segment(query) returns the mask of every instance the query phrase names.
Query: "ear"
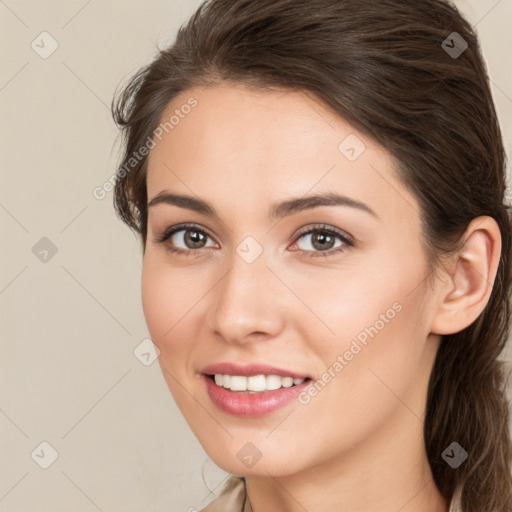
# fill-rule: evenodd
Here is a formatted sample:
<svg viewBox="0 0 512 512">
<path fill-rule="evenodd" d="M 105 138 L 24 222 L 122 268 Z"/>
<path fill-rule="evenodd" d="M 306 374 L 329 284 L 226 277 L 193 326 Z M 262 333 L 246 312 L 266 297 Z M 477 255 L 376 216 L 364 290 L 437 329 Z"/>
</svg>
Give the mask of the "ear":
<svg viewBox="0 0 512 512">
<path fill-rule="evenodd" d="M 484 309 L 489 299 L 497 272 L 501 251 L 501 235 L 499 227 L 495 220 L 488 216 L 482 216 L 475 219 L 470 223 L 463 236 L 464 246 L 454 257 L 450 271 L 444 276 L 436 294 L 437 306 L 431 325 L 431 332 L 440 335 L 456 333 L 471 325 Z"/>
</svg>

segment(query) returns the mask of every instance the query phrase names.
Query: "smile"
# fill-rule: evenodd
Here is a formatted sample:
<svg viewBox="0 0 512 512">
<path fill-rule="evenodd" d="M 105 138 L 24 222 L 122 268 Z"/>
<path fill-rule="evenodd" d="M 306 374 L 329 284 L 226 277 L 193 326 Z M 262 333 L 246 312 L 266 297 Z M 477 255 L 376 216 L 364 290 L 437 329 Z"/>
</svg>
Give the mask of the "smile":
<svg viewBox="0 0 512 512">
<path fill-rule="evenodd" d="M 222 374 L 214 374 L 212 377 L 217 385 L 233 391 L 255 393 L 260 392 L 277 390 L 281 388 L 288 388 L 301 384 L 306 380 L 303 378 L 294 378 L 287 376 L 283 377 L 278 375 L 265 375 L 263 374 L 251 376 L 245 376 Z"/>
<path fill-rule="evenodd" d="M 296 378 L 273 375 L 265 375 L 243 376 L 223 374 L 202 375 L 205 385 L 207 394 L 212 403 L 221 411 L 230 415 L 248 418 L 258 417 L 269 414 L 295 401 L 303 390 L 313 382 L 311 378 Z M 226 386 L 223 384 L 226 378 Z"/>
</svg>

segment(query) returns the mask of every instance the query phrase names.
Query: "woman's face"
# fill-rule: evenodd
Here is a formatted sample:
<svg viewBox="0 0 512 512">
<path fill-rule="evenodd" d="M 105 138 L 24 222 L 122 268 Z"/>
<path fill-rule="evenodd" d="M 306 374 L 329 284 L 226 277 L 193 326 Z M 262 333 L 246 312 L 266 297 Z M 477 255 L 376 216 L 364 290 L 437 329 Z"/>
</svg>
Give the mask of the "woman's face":
<svg viewBox="0 0 512 512">
<path fill-rule="evenodd" d="M 180 410 L 207 453 L 222 468 L 237 475 L 287 475 L 318 465 L 357 449 L 375 450 L 377 446 L 399 446 L 398 433 L 419 427 L 424 415 L 424 399 L 440 336 L 430 334 L 430 324 L 435 312 L 428 284 L 429 267 L 420 241 L 420 214 L 417 201 L 396 178 L 390 154 L 306 94 L 299 92 L 255 92 L 240 86 L 224 85 L 187 91 L 170 104 L 162 120 L 179 117 L 150 151 L 147 180 L 148 202 L 148 235 L 143 263 L 142 294 L 144 312 L 152 339 L 160 351 L 159 360 L 164 376 Z M 172 199 L 170 195 L 191 197 L 190 201 Z M 164 242 L 160 241 L 174 227 L 178 228 Z"/>
</svg>

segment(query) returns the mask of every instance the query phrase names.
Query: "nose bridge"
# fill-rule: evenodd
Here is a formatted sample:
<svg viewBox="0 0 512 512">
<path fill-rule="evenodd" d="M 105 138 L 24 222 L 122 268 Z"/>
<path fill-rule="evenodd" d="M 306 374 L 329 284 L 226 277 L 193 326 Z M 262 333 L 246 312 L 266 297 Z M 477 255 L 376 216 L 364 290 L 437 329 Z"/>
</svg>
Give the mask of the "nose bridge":
<svg viewBox="0 0 512 512">
<path fill-rule="evenodd" d="M 230 267 L 215 288 L 214 297 L 214 305 L 210 311 L 210 324 L 213 330 L 227 341 L 234 342 L 243 342 L 252 334 L 256 333 L 260 335 L 265 334 L 271 337 L 277 335 L 282 327 L 281 308 L 279 304 L 279 298 L 282 294 L 275 293 L 275 277 L 267 266 L 268 261 L 261 249 L 256 253 L 256 247 L 253 241 L 245 240 L 238 247 L 234 248 L 233 253 L 229 261 Z"/>
</svg>

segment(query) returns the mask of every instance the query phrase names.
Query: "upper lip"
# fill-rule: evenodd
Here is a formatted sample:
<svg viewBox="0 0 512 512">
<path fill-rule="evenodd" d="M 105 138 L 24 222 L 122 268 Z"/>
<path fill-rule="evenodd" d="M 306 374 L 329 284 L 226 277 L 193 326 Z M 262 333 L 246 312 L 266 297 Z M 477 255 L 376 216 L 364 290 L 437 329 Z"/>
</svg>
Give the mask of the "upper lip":
<svg viewBox="0 0 512 512">
<path fill-rule="evenodd" d="M 206 375 L 218 374 L 240 376 L 271 375 L 275 375 L 283 377 L 302 378 L 309 378 L 309 376 L 288 370 L 264 364 L 257 364 L 241 365 L 229 362 L 222 362 L 220 363 L 212 364 L 205 367 L 200 371 Z"/>
</svg>

